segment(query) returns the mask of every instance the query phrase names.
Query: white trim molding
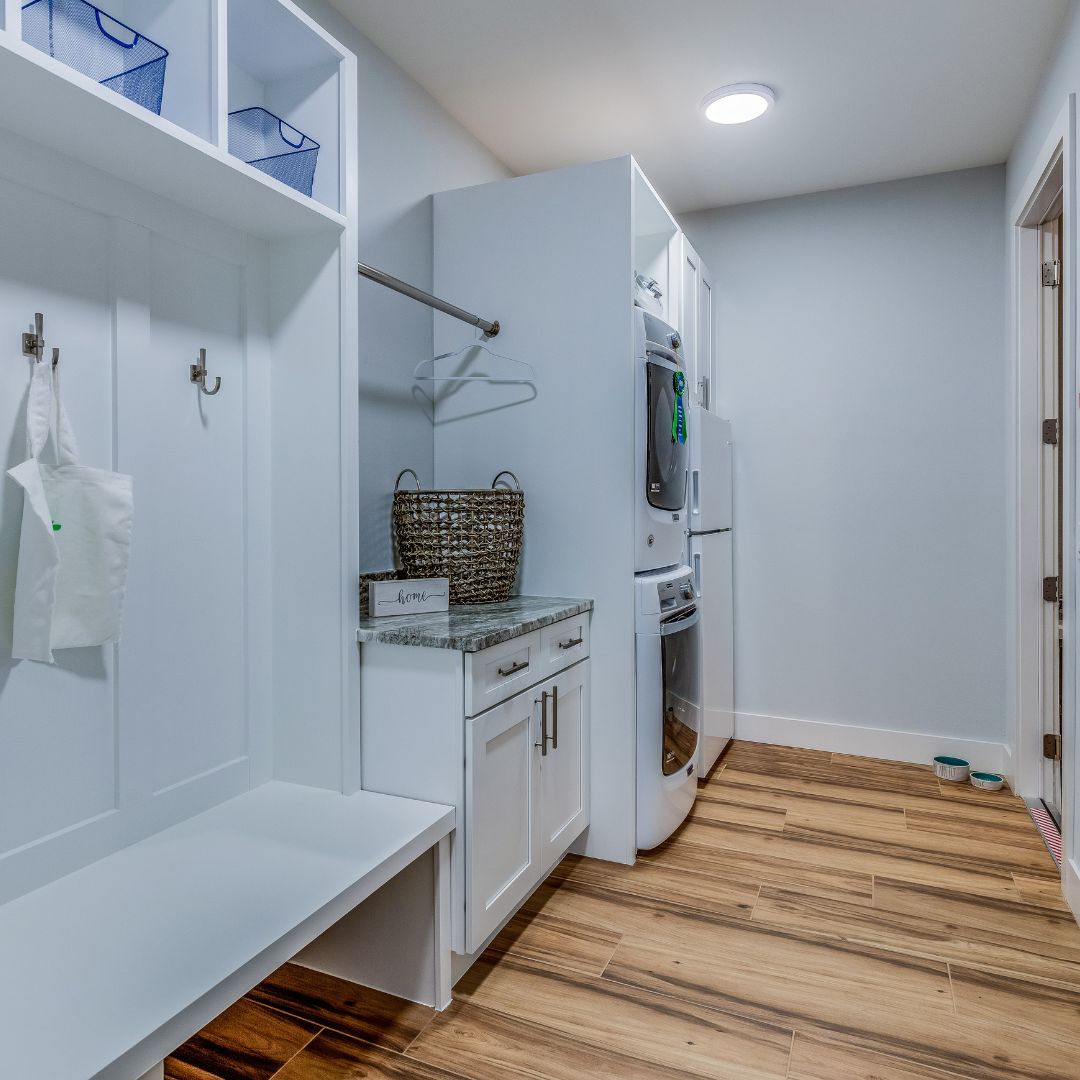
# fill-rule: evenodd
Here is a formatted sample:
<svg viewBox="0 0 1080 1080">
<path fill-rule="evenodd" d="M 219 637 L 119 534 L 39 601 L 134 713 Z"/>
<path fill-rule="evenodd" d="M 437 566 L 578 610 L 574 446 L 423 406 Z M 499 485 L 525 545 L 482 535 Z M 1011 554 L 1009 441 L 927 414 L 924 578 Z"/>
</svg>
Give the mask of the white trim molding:
<svg viewBox="0 0 1080 1080">
<path fill-rule="evenodd" d="M 866 727 L 836 722 L 803 719 L 737 712 L 735 722 L 735 738 L 740 740 L 929 765 L 935 756 L 943 754 L 965 758 L 976 769 L 998 772 L 1009 777 L 1005 764 L 1011 764 L 1011 754 L 1004 743 L 993 741 L 983 741 L 951 736 Z"/>
<path fill-rule="evenodd" d="M 1063 854 L 1062 877 L 1062 890 L 1065 899 L 1077 921 L 1080 922 L 1080 868 L 1075 860 L 1069 857 L 1067 850 Z"/>
</svg>

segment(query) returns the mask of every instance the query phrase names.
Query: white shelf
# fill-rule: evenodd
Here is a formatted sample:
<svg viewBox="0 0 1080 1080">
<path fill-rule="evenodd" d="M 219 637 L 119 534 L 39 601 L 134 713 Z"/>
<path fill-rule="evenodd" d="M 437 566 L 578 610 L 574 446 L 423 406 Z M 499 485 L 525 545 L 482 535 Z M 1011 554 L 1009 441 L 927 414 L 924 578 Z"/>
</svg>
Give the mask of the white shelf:
<svg viewBox="0 0 1080 1080">
<path fill-rule="evenodd" d="M 136 1076 L 153 1065 L 453 830 L 456 816 L 452 807 L 366 792 L 349 796 L 283 783 L 270 783 L 133 845 L 0 908 L 0 1000 L 0 1038 L 4 1077 L 117 1078 Z M 55 1017 L 62 1018 L 63 1031 L 54 1029 Z"/>
<path fill-rule="evenodd" d="M 261 173 L 190 132 L 146 110 L 6 33 L 0 35 L 0 127 L 59 151 L 79 161 L 257 237 L 276 238 L 345 230 L 345 217 Z"/>
</svg>

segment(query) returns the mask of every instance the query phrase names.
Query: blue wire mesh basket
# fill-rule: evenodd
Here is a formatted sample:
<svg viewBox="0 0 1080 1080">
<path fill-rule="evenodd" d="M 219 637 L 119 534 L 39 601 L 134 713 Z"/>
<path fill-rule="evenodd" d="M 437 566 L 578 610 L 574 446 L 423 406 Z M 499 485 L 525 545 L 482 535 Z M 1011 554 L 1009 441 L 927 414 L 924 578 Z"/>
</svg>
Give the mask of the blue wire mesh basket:
<svg viewBox="0 0 1080 1080">
<path fill-rule="evenodd" d="M 260 107 L 252 107 L 229 113 L 229 152 L 249 164 L 310 197 L 312 193 L 314 176 L 320 145 L 303 133 L 292 127 L 276 115 Z"/>
<path fill-rule="evenodd" d="M 22 37 L 25 42 L 155 113 L 160 115 L 168 51 L 85 0 L 32 0 L 22 8 Z"/>
</svg>

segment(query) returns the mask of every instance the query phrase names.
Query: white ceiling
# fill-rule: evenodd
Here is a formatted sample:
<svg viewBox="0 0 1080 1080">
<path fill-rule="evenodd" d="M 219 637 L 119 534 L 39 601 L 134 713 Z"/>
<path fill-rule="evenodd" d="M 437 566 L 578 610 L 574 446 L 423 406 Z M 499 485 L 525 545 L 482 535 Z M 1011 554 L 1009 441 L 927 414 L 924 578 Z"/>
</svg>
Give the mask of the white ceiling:
<svg viewBox="0 0 1080 1080">
<path fill-rule="evenodd" d="M 331 0 L 356 25 L 517 174 L 633 153 L 673 210 L 678 212 L 1005 161 L 1033 97 L 1068 5 L 1067 0 Z M 719 127 L 704 120 L 697 105 L 709 90 L 738 80 L 764 82 L 776 90 L 777 106 L 763 119 L 741 127 Z"/>
</svg>

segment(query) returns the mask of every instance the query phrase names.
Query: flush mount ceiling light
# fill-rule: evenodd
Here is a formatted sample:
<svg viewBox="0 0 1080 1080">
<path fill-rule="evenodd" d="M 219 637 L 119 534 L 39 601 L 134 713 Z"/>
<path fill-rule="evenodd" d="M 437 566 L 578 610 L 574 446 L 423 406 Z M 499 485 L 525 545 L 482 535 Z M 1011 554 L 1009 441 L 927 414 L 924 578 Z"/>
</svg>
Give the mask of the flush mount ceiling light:
<svg viewBox="0 0 1080 1080">
<path fill-rule="evenodd" d="M 714 123 L 728 125 L 745 123 L 762 115 L 774 104 L 775 98 L 773 91 L 765 85 L 753 83 L 739 83 L 726 86 L 712 92 L 703 99 L 701 106 L 707 119 Z"/>
</svg>

